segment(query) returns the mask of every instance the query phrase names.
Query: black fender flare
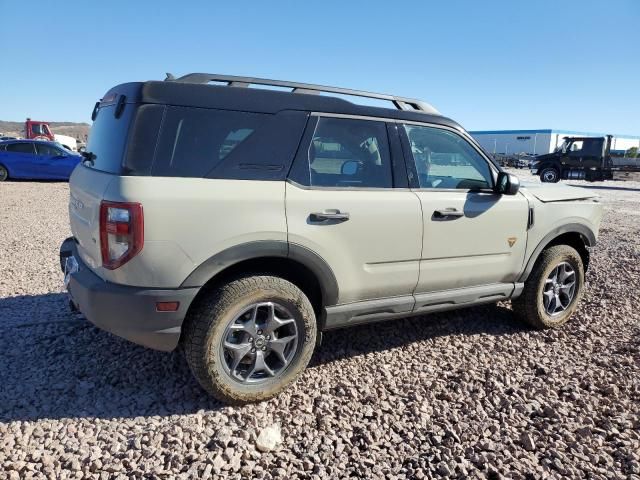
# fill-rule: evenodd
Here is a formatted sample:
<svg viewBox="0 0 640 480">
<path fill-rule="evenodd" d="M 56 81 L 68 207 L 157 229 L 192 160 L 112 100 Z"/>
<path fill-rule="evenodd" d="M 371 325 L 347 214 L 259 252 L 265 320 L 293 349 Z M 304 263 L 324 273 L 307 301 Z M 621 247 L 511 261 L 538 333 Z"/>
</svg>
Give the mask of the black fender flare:
<svg viewBox="0 0 640 480">
<path fill-rule="evenodd" d="M 588 226 L 578 223 L 571 223 L 557 227 L 550 232 L 540 241 L 527 261 L 525 269 L 518 278 L 517 282 L 523 282 L 527 279 L 533 268 L 541 252 L 554 240 L 561 235 L 568 233 L 578 233 L 587 247 L 595 246 L 596 242 L 596 235 Z"/>
<path fill-rule="evenodd" d="M 319 283 L 322 294 L 323 306 L 337 305 L 339 289 L 336 278 L 331 268 L 323 258 L 311 250 L 301 245 L 275 240 L 249 242 L 237 245 L 224 250 L 212 256 L 199 265 L 183 282 L 180 288 L 201 287 L 221 272 L 238 263 L 249 260 L 264 258 L 287 258 L 295 261 L 303 265 L 315 275 Z"/>
</svg>

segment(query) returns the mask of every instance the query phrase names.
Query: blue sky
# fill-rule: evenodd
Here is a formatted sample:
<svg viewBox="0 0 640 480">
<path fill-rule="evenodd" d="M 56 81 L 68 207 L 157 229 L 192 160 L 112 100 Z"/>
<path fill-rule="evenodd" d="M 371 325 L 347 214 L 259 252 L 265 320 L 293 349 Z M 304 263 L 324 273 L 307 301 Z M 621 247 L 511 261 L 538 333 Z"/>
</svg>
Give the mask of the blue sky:
<svg viewBox="0 0 640 480">
<path fill-rule="evenodd" d="M 271 1 L 218 2 L 214 1 L 35 1 L 0 0 L 0 120 L 23 120 L 26 116 L 46 120 L 89 121 L 92 106 L 108 88 L 123 81 L 162 79 L 167 70 L 177 75 L 198 71 L 278 78 L 384 92 L 424 99 L 468 129 L 560 128 L 587 131 L 640 134 L 640 0 L 610 0 L 462 1 L 341 1 L 325 0 L 313 2 Z"/>
</svg>

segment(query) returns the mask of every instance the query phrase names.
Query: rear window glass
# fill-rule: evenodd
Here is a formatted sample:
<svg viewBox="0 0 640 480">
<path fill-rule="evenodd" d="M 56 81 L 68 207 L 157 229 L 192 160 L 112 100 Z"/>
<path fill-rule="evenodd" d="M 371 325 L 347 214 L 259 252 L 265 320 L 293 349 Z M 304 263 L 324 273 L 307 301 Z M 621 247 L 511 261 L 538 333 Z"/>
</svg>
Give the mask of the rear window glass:
<svg viewBox="0 0 640 480">
<path fill-rule="evenodd" d="M 106 106 L 100 108 L 97 116 L 91 128 L 86 149 L 89 153 L 93 154 L 93 161 L 92 168 L 109 173 L 120 174 L 122 170 L 128 131 L 132 116 L 135 109 L 133 104 L 127 104 L 119 118 L 114 117 L 114 105 Z"/>
<path fill-rule="evenodd" d="M 204 177 L 210 172 L 235 149 L 249 138 L 263 123 L 269 119 L 270 115 L 244 112 L 201 109 L 197 108 L 168 107 L 163 122 L 152 172 L 154 176 Z"/>
</svg>

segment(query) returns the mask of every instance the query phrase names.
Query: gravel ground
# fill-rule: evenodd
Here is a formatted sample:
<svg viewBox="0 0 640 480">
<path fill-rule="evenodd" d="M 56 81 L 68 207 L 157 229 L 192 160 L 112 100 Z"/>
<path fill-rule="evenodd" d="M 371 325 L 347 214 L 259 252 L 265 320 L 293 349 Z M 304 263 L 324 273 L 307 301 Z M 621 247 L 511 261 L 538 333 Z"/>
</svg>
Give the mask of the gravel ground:
<svg viewBox="0 0 640 480">
<path fill-rule="evenodd" d="M 256 405 L 228 407 L 208 398 L 193 380 L 181 355 L 149 351 L 105 333 L 68 311 L 57 261 L 58 244 L 69 234 L 66 209 L 68 190 L 66 183 L 0 183 L 0 477 L 5 478 L 252 478 L 436 478 L 640 478 L 640 182 L 610 182 L 590 185 L 605 198 L 607 211 L 594 255 L 586 294 L 577 315 L 560 331 L 533 331 L 514 320 L 508 303 L 328 333 L 301 380 L 278 398 Z"/>
</svg>

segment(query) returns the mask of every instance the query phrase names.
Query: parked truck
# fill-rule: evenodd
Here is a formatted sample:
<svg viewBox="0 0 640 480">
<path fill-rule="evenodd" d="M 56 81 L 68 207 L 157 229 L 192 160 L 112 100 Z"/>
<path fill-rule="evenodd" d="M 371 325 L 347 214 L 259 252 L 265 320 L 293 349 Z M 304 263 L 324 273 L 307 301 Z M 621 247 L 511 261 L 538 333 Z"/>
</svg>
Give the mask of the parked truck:
<svg viewBox="0 0 640 480">
<path fill-rule="evenodd" d="M 536 156 L 530 164 L 531 174 L 539 175 L 542 182 L 554 183 L 562 180 L 576 180 L 599 181 L 614 179 L 614 173 L 621 173 L 640 172 L 640 164 L 636 162 L 626 162 L 611 158 L 612 134 L 605 137 L 565 137 L 563 142 L 554 152 Z"/>
<path fill-rule="evenodd" d="M 48 122 L 32 120 L 28 117 L 25 122 L 24 135 L 25 139 L 36 139 L 54 141 L 59 143 L 68 150 L 73 151 L 77 151 L 77 143 L 75 138 L 66 135 L 54 134 L 51 130 Z"/>
</svg>

